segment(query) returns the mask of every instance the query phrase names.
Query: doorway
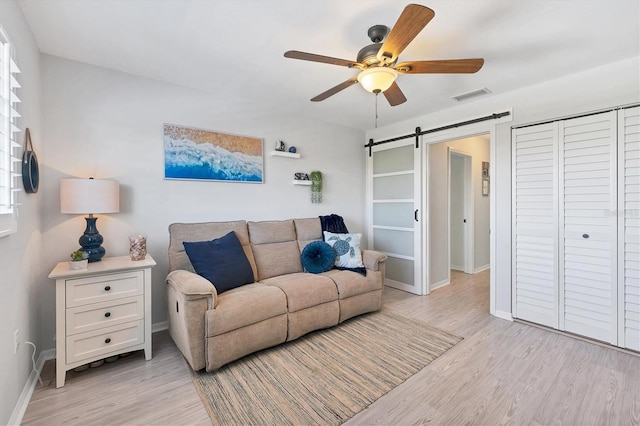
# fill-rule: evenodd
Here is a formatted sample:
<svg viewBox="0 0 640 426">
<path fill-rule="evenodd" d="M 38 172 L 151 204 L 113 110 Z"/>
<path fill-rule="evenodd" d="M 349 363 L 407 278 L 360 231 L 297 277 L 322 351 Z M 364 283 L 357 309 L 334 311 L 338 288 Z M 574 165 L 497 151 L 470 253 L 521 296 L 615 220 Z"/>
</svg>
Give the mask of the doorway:
<svg viewBox="0 0 640 426">
<path fill-rule="evenodd" d="M 474 206 L 472 194 L 473 187 L 472 176 L 472 155 L 448 147 L 448 179 L 449 187 L 448 191 L 449 197 L 448 205 L 449 215 L 449 269 L 463 272 L 467 274 L 472 274 L 474 261 L 473 239 L 474 223 L 473 216 Z"/>
<path fill-rule="evenodd" d="M 392 171 L 374 167 L 376 152 L 389 145 L 413 139 L 413 135 L 408 135 L 386 140 L 371 144 L 365 154 L 367 158 L 366 169 L 366 215 L 368 248 L 380 251 L 389 256 L 387 263 L 387 277 L 395 270 L 397 288 L 417 294 L 427 295 L 431 292 L 430 283 L 432 282 L 431 259 L 432 252 L 430 243 L 438 238 L 430 227 L 431 215 L 429 209 L 430 199 L 434 195 L 429 187 L 431 171 L 429 165 L 429 145 L 481 135 L 489 141 L 489 162 L 492 166 L 497 162 L 496 139 L 496 124 L 512 121 L 510 110 L 503 115 L 497 116 L 492 120 L 469 121 L 460 126 L 443 126 L 441 130 L 421 133 L 413 140 L 414 144 L 413 167 L 405 166 Z M 496 236 L 496 214 L 495 179 L 486 180 L 487 195 L 485 198 L 490 206 L 488 224 L 485 229 L 489 236 L 489 251 L 482 254 L 487 258 L 486 268 L 489 276 L 490 314 L 504 316 L 502 312 L 496 312 Z M 406 179 L 413 182 L 413 195 L 402 199 L 387 199 L 386 195 L 379 198 L 374 181 L 378 180 L 382 183 L 386 177 L 400 179 L 400 175 L 407 175 Z M 408 223 L 398 226 L 385 223 L 377 223 L 374 219 L 380 212 L 374 213 L 375 206 L 386 203 L 403 203 L 406 211 L 402 216 L 402 220 L 413 220 L 413 227 Z M 394 253 L 381 245 L 380 231 L 395 230 L 408 233 L 413 235 L 413 241 L 407 241 L 403 246 L 413 250 L 411 254 Z M 401 125 L 367 134 L 371 143 L 377 136 L 385 136 L 394 131 L 402 135 Z M 443 229 L 447 246 L 445 253 L 445 269 L 449 274 L 448 256 L 448 222 Z M 440 207 L 447 213 L 447 191 Z M 478 253 L 474 253 L 474 260 L 478 261 Z M 445 148 L 444 169 L 447 164 Z M 388 158 L 389 163 L 394 162 L 394 158 Z M 474 195 L 478 192 L 474 183 Z M 389 284 L 391 280 L 385 280 L 385 285 Z M 408 209 L 413 204 L 413 211 Z M 440 179 L 446 181 L 446 176 Z"/>
<path fill-rule="evenodd" d="M 451 270 L 472 274 L 488 269 L 490 265 L 490 220 L 491 212 L 488 192 L 483 192 L 483 180 L 488 178 L 489 171 L 483 177 L 483 165 L 490 165 L 490 137 L 488 133 L 475 136 L 433 142 L 428 145 L 428 170 L 426 175 L 428 194 L 427 198 L 428 226 L 428 246 L 426 260 L 429 271 L 429 289 L 433 290 L 451 284 Z"/>
</svg>

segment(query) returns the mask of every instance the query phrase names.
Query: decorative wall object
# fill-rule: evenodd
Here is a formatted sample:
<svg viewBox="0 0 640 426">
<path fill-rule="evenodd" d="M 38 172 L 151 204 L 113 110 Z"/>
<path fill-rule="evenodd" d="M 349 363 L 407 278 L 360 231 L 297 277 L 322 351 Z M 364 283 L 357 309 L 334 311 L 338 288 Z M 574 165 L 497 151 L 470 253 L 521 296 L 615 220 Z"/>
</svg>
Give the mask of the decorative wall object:
<svg viewBox="0 0 640 426">
<path fill-rule="evenodd" d="M 212 131 L 169 124 L 164 124 L 165 179 L 183 179 L 259 183 L 264 182 L 263 171 L 263 140 L 259 138 L 221 133 Z"/>
<path fill-rule="evenodd" d="M 22 161 L 22 178 L 24 187 L 26 193 L 37 193 L 39 185 L 39 169 L 37 157 L 33 149 L 33 145 L 31 140 L 30 129 L 26 128 L 24 149 Z"/>
<path fill-rule="evenodd" d="M 311 203 L 322 203 L 322 175 L 320 171 L 313 171 L 309 174 L 311 181 Z"/>
<path fill-rule="evenodd" d="M 483 160 L 482 165 L 482 195 L 484 196 L 488 196 L 489 194 L 489 189 L 490 185 L 489 178 L 489 162 L 484 162 Z"/>
<path fill-rule="evenodd" d="M 489 162 L 482 161 L 482 177 L 489 177 Z"/>
</svg>

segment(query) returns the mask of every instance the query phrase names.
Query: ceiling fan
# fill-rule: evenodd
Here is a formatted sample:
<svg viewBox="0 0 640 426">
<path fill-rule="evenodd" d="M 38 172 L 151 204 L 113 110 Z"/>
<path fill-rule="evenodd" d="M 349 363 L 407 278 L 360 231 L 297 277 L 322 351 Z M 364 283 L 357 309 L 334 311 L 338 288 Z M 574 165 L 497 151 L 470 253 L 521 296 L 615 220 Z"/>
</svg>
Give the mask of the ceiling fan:
<svg viewBox="0 0 640 426">
<path fill-rule="evenodd" d="M 284 56 L 289 58 L 317 62 L 359 69 L 359 74 L 318 95 L 310 100 L 316 102 L 321 101 L 359 82 L 367 91 L 378 94 L 382 92 L 391 106 L 395 106 L 403 103 L 407 100 L 395 80 L 399 74 L 464 73 L 474 73 L 481 69 L 484 63 L 483 58 L 467 59 L 397 62 L 400 54 L 417 35 L 431 20 L 435 14 L 433 10 L 425 6 L 414 4 L 408 4 L 405 8 L 392 29 L 382 25 L 376 25 L 369 28 L 368 35 L 373 43 L 362 48 L 358 53 L 356 61 L 352 61 L 293 50 L 285 52 Z"/>
</svg>

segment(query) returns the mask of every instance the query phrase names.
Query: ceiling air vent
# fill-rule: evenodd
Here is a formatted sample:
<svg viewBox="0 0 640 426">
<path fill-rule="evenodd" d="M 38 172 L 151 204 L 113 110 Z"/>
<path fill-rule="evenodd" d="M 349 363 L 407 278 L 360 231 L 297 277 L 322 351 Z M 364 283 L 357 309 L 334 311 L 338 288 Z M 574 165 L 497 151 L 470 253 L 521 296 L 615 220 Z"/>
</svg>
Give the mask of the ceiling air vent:
<svg viewBox="0 0 640 426">
<path fill-rule="evenodd" d="M 481 96 L 488 94 L 492 93 L 491 92 L 490 90 L 486 88 L 481 88 L 483 89 L 478 89 L 474 90 L 451 97 L 457 101 L 461 101 L 476 97 Z"/>
</svg>

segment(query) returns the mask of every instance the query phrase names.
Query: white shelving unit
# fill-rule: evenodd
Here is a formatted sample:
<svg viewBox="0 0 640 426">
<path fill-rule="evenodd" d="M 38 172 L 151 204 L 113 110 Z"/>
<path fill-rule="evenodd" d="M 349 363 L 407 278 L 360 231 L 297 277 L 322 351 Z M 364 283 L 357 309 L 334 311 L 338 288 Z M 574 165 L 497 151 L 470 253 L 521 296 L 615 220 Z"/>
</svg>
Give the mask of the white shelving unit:
<svg viewBox="0 0 640 426">
<path fill-rule="evenodd" d="M 309 186 L 311 186 L 312 182 L 308 180 L 294 180 L 292 181 L 294 185 Z"/>
<path fill-rule="evenodd" d="M 298 153 L 293 153 L 281 151 L 271 151 L 270 155 L 273 156 L 277 156 L 289 158 L 293 158 L 297 159 L 301 158 L 301 155 Z"/>
</svg>

